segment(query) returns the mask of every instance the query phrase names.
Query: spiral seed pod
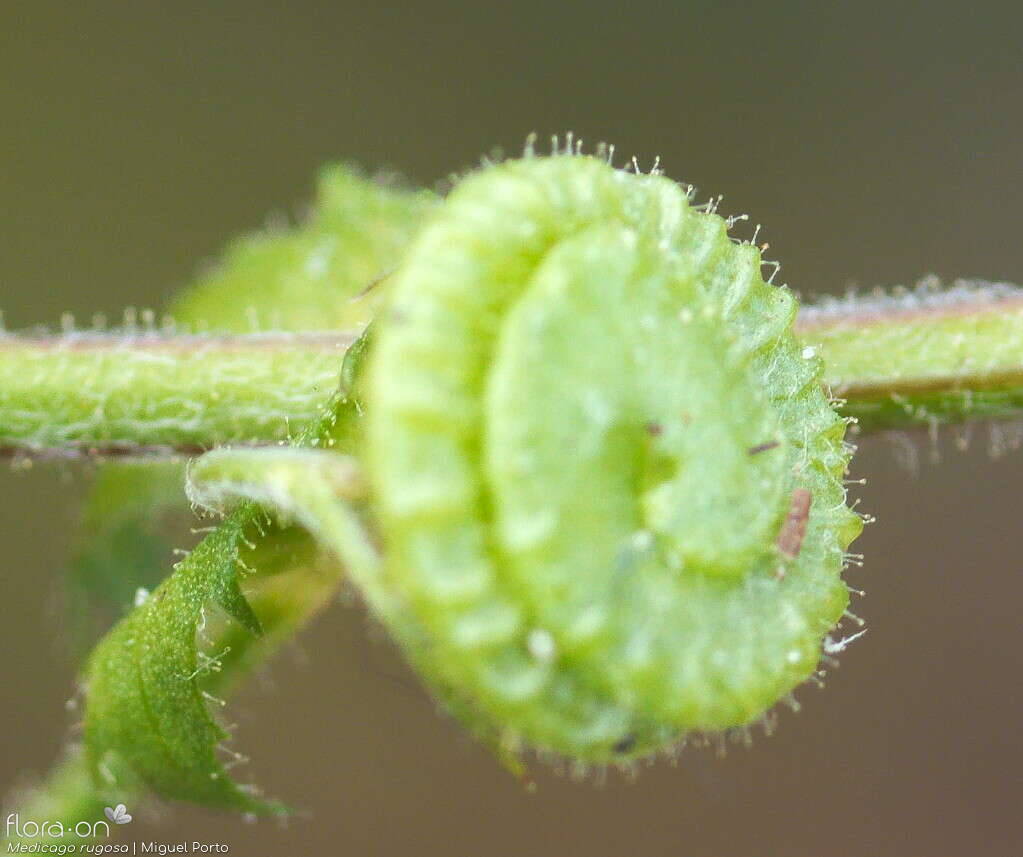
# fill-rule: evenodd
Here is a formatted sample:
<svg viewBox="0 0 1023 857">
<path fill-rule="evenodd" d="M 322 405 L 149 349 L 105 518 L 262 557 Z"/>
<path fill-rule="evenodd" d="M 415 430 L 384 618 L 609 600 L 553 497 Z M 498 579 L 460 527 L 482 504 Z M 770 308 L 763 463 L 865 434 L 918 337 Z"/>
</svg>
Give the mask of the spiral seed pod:
<svg viewBox="0 0 1023 857">
<path fill-rule="evenodd" d="M 384 616 L 424 674 L 459 715 L 505 749 L 529 746 L 586 761 L 620 760 L 664 749 L 690 730 L 717 730 L 753 722 L 816 669 L 824 636 L 839 621 L 848 601 L 841 575 L 845 550 L 860 529 L 860 519 L 845 505 L 846 429 L 820 389 L 820 360 L 801 351 L 790 330 L 797 306 L 788 290 L 764 284 L 757 247 L 731 241 L 722 217 L 695 209 L 680 186 L 662 177 L 619 172 L 597 158 L 567 155 L 506 162 L 463 180 L 420 234 L 392 284 L 388 306 L 377 320 L 366 378 L 365 458 L 384 555 L 380 586 L 396 596 Z"/>
</svg>

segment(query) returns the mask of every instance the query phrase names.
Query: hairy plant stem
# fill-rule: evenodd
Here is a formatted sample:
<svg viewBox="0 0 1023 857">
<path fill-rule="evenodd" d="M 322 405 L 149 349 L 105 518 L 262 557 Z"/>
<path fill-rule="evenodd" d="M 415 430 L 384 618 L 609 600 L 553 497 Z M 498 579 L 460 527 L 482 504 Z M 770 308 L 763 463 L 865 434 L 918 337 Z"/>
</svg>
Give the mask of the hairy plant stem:
<svg viewBox="0 0 1023 857">
<path fill-rule="evenodd" d="M 273 444 L 286 440 L 320 414 L 323 404 L 338 387 L 343 356 L 358 332 L 330 332 L 295 335 L 282 333 L 233 336 L 138 334 L 68 334 L 52 337 L 0 336 L 0 456 L 194 454 L 216 446 Z"/>
<path fill-rule="evenodd" d="M 808 347 L 825 360 L 825 382 L 835 396 L 845 400 L 840 409 L 857 420 L 862 432 L 919 426 L 931 428 L 944 424 L 1015 418 L 1023 414 L 1023 291 L 1015 287 L 993 284 L 960 283 L 944 291 L 926 283 L 914 290 L 865 298 L 834 300 L 803 308 L 796 330 Z"/>
<path fill-rule="evenodd" d="M 47 337 L 0 335 L 0 457 L 19 457 L 195 454 L 219 446 L 256 446 L 280 443 L 318 416 L 324 402 L 338 386 L 343 356 L 357 331 L 223 336 L 143 333 L 69 334 Z M 803 308 L 796 329 L 809 351 L 825 359 L 824 384 L 843 401 L 842 412 L 857 419 L 861 432 L 991 419 L 1005 419 L 1023 415 L 1023 292 L 1006 287 L 961 285 L 949 291 L 924 290 L 864 299 L 833 301 Z"/>
</svg>

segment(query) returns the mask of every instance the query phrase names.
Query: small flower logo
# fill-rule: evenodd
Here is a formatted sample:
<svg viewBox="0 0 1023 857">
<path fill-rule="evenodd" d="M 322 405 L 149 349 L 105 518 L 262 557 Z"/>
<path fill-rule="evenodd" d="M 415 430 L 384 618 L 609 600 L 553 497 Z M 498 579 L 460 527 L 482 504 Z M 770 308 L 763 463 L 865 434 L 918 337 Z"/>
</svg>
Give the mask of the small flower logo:
<svg viewBox="0 0 1023 857">
<path fill-rule="evenodd" d="M 105 807 L 104 811 L 106 816 L 110 821 L 120 825 L 127 824 L 132 821 L 132 816 L 128 814 L 125 804 L 117 804 L 115 808 Z"/>
</svg>

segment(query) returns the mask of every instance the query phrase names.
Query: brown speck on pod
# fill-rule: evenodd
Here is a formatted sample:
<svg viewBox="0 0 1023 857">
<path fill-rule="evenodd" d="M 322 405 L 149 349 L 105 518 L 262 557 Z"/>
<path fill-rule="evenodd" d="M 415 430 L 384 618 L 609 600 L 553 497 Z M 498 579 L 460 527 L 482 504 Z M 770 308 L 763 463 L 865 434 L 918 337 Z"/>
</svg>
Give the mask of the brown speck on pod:
<svg viewBox="0 0 1023 857">
<path fill-rule="evenodd" d="M 788 559 L 795 559 L 799 554 L 806 531 L 812 499 L 812 492 L 805 488 L 797 488 L 792 492 L 789 512 L 780 530 L 777 541 L 777 547 L 780 553 Z"/>
<path fill-rule="evenodd" d="M 618 754 L 624 754 L 629 752 L 636 746 L 636 736 L 633 734 L 628 734 L 615 743 L 613 747 L 613 751 Z"/>
<path fill-rule="evenodd" d="M 751 447 L 747 450 L 749 455 L 756 455 L 770 450 L 780 446 L 780 441 L 773 440 L 767 442 L 761 443 Z"/>
<path fill-rule="evenodd" d="M 653 437 L 657 437 L 663 434 L 663 427 L 660 423 L 654 422 L 648 422 L 645 427 L 648 434 Z"/>
<path fill-rule="evenodd" d="M 358 299 L 366 296 L 393 275 L 397 269 L 392 269 L 375 277 L 354 297 Z"/>
</svg>

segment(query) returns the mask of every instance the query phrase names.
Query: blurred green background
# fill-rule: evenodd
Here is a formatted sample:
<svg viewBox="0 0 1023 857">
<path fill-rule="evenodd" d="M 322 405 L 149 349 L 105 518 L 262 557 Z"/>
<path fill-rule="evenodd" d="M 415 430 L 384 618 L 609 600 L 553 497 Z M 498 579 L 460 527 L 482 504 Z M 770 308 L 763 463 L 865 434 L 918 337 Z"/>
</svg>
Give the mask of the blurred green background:
<svg viewBox="0 0 1023 857">
<path fill-rule="evenodd" d="M 725 196 L 724 213 L 749 212 L 784 267 L 780 278 L 805 294 L 912 281 L 927 273 L 1022 281 L 1023 7 L 990 3 L 655 3 L 359 4 L 343 2 L 99 3 L 6 0 L 0 7 L 0 302 L 10 327 L 56 323 L 61 313 L 119 315 L 124 305 L 159 306 L 234 234 L 300 209 L 318 165 L 341 157 L 432 184 L 497 145 L 516 152 L 530 130 L 608 140 L 647 167 L 658 154 L 669 174 Z M 867 563 L 848 578 L 869 593 L 854 605 L 871 629 L 844 657 L 824 692 L 805 688 L 801 714 L 782 713 L 777 734 L 719 760 L 711 750 L 687 750 L 676 768 L 658 763 L 630 783 L 614 775 L 602 787 L 539 770 L 537 792 L 530 795 L 435 707 L 356 607 L 334 607 L 231 706 L 255 781 L 305 810 L 285 829 L 184 807 L 133 823 L 134 838 L 221 840 L 240 855 L 344 854 L 493 855 L 1019 855 L 1023 776 L 1020 518 L 1023 452 L 992 459 L 988 428 L 976 428 L 969 451 L 911 436 L 865 440 L 854 464 L 863 508 L 879 518 L 858 543 Z M 89 467 L 65 463 L 0 474 L 0 654 L 0 794 L 46 770 L 75 720 L 65 709 L 74 674 L 59 588 Z M 918 477 L 896 464 L 909 447 L 920 453 Z"/>
</svg>

